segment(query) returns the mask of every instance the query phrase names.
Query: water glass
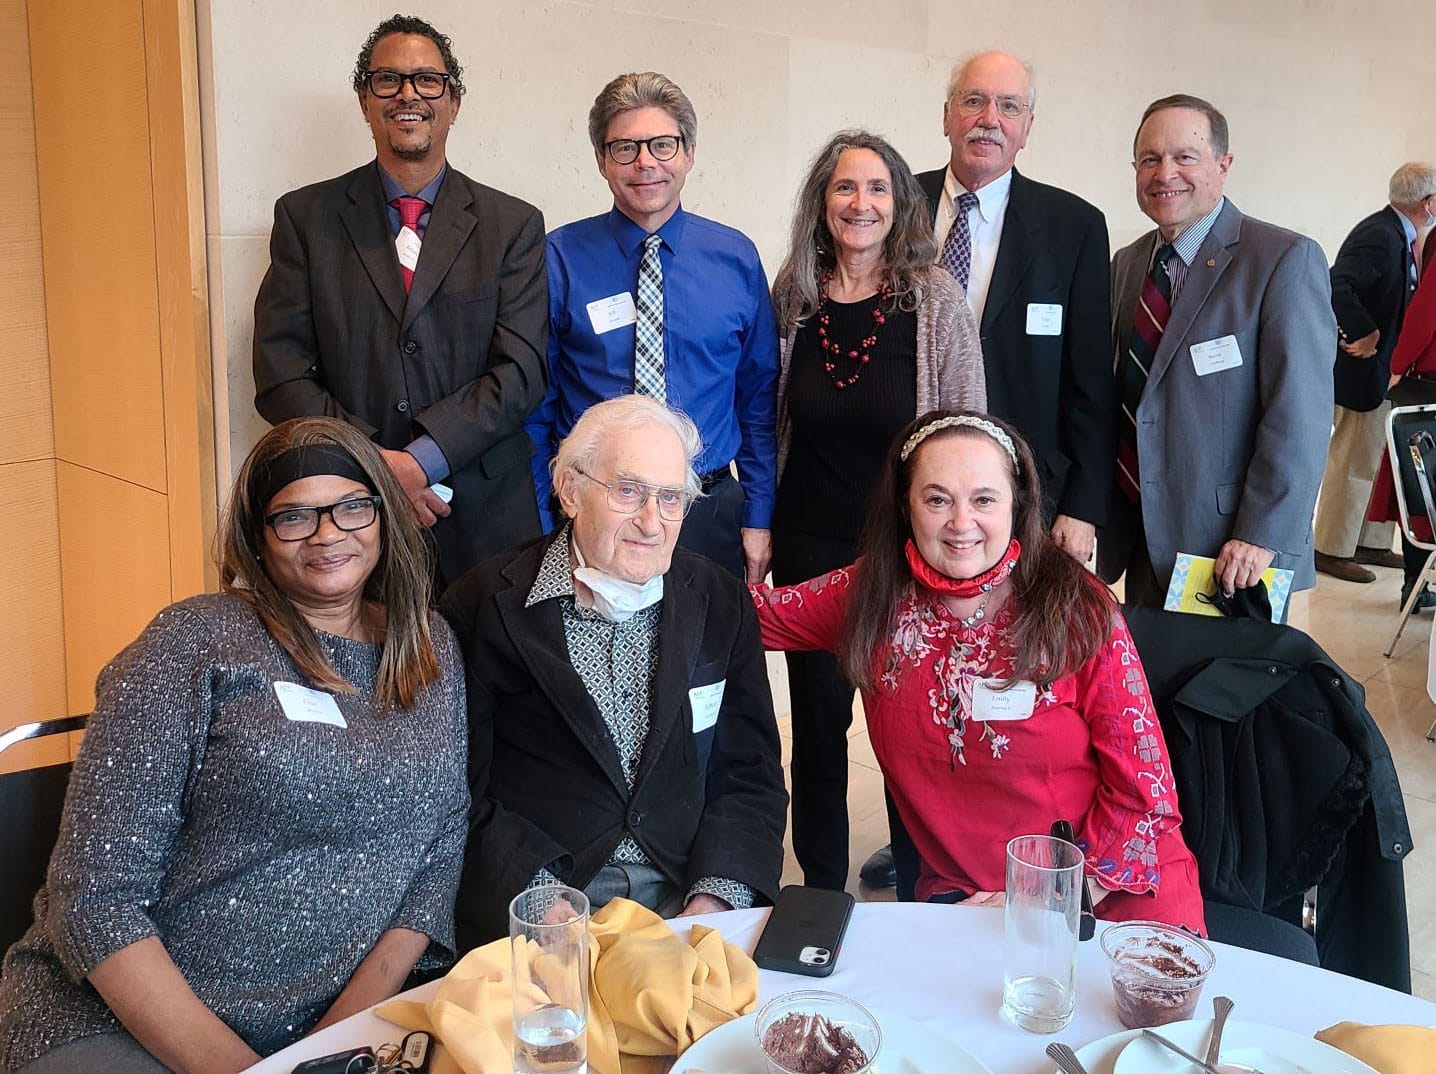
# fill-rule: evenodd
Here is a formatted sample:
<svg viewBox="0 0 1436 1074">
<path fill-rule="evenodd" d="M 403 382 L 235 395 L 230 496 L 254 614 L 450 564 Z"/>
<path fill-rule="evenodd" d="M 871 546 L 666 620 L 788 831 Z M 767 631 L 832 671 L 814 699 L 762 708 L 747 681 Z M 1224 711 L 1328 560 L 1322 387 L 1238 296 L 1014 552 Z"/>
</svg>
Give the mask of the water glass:
<svg viewBox="0 0 1436 1074">
<path fill-rule="evenodd" d="M 1040 1033 L 1054 1033 L 1069 1024 L 1075 1008 L 1075 968 L 1085 856 L 1072 843 L 1046 835 L 1030 835 L 1014 838 L 1007 844 L 1003 1008 L 1005 1015 L 1018 1027 Z"/>
<path fill-rule="evenodd" d="M 587 1074 L 586 1058 L 589 976 L 589 902 L 583 891 L 557 885 L 531 888 L 519 894 L 510 905 L 510 936 L 512 953 L 514 1064 L 516 1074 Z"/>
</svg>

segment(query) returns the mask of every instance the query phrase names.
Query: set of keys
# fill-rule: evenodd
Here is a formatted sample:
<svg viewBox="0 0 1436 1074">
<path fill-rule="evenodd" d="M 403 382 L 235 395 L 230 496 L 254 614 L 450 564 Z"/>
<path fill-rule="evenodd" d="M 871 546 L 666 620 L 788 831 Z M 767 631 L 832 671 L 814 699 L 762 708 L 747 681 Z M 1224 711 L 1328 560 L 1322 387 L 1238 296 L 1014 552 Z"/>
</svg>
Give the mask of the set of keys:
<svg viewBox="0 0 1436 1074">
<path fill-rule="evenodd" d="M 432 1034 L 422 1031 L 414 1031 L 407 1034 L 400 1043 L 385 1043 L 377 1048 L 361 1047 L 306 1061 L 295 1067 L 292 1074 L 428 1074 L 433 1050 Z"/>
</svg>

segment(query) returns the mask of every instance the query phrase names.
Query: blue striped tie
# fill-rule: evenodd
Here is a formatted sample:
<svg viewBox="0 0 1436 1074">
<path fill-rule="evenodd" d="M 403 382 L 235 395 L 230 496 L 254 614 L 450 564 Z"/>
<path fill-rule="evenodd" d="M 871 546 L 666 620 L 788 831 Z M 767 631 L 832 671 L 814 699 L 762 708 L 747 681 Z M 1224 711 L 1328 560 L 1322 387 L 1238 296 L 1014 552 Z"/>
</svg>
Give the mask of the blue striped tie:
<svg viewBox="0 0 1436 1074">
<path fill-rule="evenodd" d="M 666 388 L 664 364 L 663 323 L 664 306 L 662 268 L 658 252 L 662 241 L 657 233 L 646 236 L 638 275 L 634 373 L 634 391 L 666 402 Z"/>
</svg>

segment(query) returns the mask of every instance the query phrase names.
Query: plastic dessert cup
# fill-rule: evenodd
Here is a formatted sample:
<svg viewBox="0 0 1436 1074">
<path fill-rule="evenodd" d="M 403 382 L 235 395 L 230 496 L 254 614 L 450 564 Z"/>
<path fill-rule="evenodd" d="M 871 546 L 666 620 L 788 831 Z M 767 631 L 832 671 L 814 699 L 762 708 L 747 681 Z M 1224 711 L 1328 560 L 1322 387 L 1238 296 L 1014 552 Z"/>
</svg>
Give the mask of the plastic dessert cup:
<svg viewBox="0 0 1436 1074">
<path fill-rule="evenodd" d="M 1102 934 L 1101 945 L 1109 960 L 1113 991 L 1119 1019 L 1128 1029 L 1147 1028 L 1192 1018 L 1204 983 L 1216 963 L 1215 953 L 1202 939 L 1180 929 L 1154 921 L 1133 921 L 1110 927 Z"/>
<path fill-rule="evenodd" d="M 859 1065 L 842 1067 L 844 1074 L 871 1074 L 881 1049 L 882 1033 L 874 1017 L 860 1004 L 836 993 L 814 990 L 804 990 L 784 994 L 772 999 L 760 1009 L 755 1024 L 756 1041 L 764 1056 L 768 1074 L 819 1074 L 812 1067 L 785 1054 L 771 1055 L 765 1043 L 769 1035 L 769 1030 L 790 1016 L 819 1016 L 837 1031 L 835 1035 L 842 1041 L 844 1032 L 864 1053 L 865 1061 Z"/>
</svg>

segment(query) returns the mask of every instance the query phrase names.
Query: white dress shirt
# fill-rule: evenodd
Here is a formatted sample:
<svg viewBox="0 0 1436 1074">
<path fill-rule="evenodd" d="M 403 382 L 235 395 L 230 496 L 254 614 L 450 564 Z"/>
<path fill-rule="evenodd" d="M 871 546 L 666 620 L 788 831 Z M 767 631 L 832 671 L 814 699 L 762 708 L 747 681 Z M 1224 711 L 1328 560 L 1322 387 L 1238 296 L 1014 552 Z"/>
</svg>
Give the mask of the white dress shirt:
<svg viewBox="0 0 1436 1074">
<path fill-rule="evenodd" d="M 975 320 L 980 326 L 999 246 L 1009 199 L 1012 173 L 1010 168 L 1006 173 L 977 190 L 978 204 L 974 210 L 970 210 L 968 223 L 972 242 L 971 267 L 967 298 Z M 940 251 L 954 222 L 956 198 L 967 189 L 958 181 L 949 166 L 946 172 L 943 197 L 935 217 L 934 236 Z"/>
</svg>

